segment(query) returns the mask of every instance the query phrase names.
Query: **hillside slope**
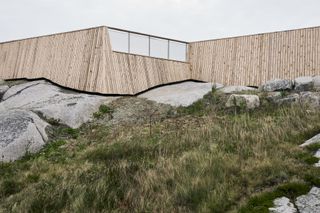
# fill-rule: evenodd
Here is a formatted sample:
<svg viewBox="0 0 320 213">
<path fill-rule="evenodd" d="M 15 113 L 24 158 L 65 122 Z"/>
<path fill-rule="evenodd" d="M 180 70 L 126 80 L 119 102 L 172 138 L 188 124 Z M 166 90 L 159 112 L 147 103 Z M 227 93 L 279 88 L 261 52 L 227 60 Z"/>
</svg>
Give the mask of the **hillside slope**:
<svg viewBox="0 0 320 213">
<path fill-rule="evenodd" d="M 162 212 L 267 212 L 275 197 L 284 195 L 294 198 L 308 191 L 311 187 L 319 185 L 320 170 L 311 165 L 314 161 L 311 150 L 297 146 L 320 131 L 320 111 L 310 109 L 300 105 L 284 106 L 275 106 L 262 99 L 262 105 L 259 109 L 249 110 L 238 108 L 225 109 L 226 96 L 212 91 L 201 100 L 188 107 L 170 108 L 165 108 L 142 99 L 132 98 L 120 98 L 109 106 L 100 107 L 100 112 L 95 114 L 95 120 L 77 129 L 67 128 L 51 121 L 53 142 L 48 145 L 38 154 L 29 155 L 18 161 L 0 164 L 0 212 L 120 212 Z M 134 119 L 124 119 L 114 123 L 118 111 L 128 106 L 136 110 L 131 115 Z"/>
</svg>

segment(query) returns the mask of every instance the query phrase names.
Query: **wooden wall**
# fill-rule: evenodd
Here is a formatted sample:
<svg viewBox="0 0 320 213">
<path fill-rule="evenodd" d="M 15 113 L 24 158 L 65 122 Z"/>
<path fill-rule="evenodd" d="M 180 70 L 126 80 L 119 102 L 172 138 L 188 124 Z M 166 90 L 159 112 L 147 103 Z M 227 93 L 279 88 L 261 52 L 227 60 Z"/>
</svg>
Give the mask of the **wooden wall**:
<svg viewBox="0 0 320 213">
<path fill-rule="evenodd" d="M 190 65 L 186 63 L 122 53 L 113 52 L 106 27 L 99 27 L 90 29 L 58 34 L 9 42 L 0 43 L 0 79 L 9 79 L 26 78 L 30 79 L 45 78 L 60 85 L 71 88 L 91 92 L 96 92 L 106 94 L 135 94 L 155 86 L 172 82 L 186 80 L 191 78 Z"/>
<path fill-rule="evenodd" d="M 131 54 L 115 52 L 112 49 L 108 33 L 109 32 L 105 32 L 106 38 L 105 53 L 106 63 L 105 67 L 106 73 L 106 84 L 109 85 L 116 94 L 136 94 L 140 92 L 156 86 L 189 79 L 191 78 L 190 67 L 189 63 L 186 63 L 169 60 Z"/>
<path fill-rule="evenodd" d="M 41 78 L 45 78 L 63 86 L 71 88 L 93 92 L 99 91 L 104 89 L 103 79 L 101 79 L 103 58 L 102 56 L 103 50 L 103 41 L 104 39 L 103 28 L 96 28 L 92 29 L 78 31 L 34 38 L 4 43 L 0 43 L 0 78 L 5 79 L 28 78 L 28 79 Z"/>
<path fill-rule="evenodd" d="M 287 79 L 293 79 L 299 76 L 320 75 L 320 27 L 311 28 L 287 31 L 247 36 L 190 43 L 190 58 L 192 77 L 193 79 L 223 83 L 227 85 L 243 85 L 258 86 L 269 80 L 278 78 Z"/>
<path fill-rule="evenodd" d="M 292 79 L 299 76 L 312 75 L 320 75 L 320 27 L 280 32 L 189 43 L 189 63 L 178 62 L 169 60 L 116 52 L 112 50 L 106 26 L 89 29 L 27 39 L 9 42 L 0 43 L 0 79 L 29 78 L 27 79 L 45 78 L 63 86 L 79 90 L 108 94 L 136 94 L 140 92 L 159 85 L 190 79 L 222 83 L 228 85 L 243 85 L 258 86 L 268 80 L 278 78 L 288 78 Z"/>
</svg>

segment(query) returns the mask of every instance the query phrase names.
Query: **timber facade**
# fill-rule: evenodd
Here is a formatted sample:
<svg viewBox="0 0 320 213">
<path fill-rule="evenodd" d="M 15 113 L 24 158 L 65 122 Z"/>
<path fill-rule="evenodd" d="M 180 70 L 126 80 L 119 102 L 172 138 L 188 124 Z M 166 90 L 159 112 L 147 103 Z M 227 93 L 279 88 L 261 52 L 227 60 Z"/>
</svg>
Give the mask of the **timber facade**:
<svg viewBox="0 0 320 213">
<path fill-rule="evenodd" d="M 188 46 L 186 59 L 182 61 L 155 57 L 150 57 L 150 36 L 149 40 L 149 56 L 115 51 L 113 50 L 108 27 L 103 26 L 94 28 L 20 40 L 0 43 L 0 79 L 18 79 L 22 78 L 33 79 L 44 78 L 65 87 L 83 91 L 107 94 L 128 94 L 133 95 L 153 87 L 165 84 L 187 80 L 195 80 L 220 83 L 227 85 L 259 86 L 269 80 L 278 78 L 285 79 L 291 79 L 301 76 L 307 76 L 320 75 L 320 27 L 309 28 L 278 32 L 196 42 L 184 42 Z"/>
</svg>

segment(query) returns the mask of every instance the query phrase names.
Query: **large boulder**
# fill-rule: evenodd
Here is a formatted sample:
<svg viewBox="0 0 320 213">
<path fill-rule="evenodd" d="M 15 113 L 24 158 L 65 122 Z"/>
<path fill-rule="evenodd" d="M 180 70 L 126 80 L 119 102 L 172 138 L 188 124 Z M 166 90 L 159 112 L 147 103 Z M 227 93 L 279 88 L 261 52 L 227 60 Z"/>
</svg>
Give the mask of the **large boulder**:
<svg viewBox="0 0 320 213">
<path fill-rule="evenodd" d="M 57 120 L 61 123 L 69 126 L 73 128 L 79 128 L 82 124 L 91 120 L 94 112 L 98 111 L 100 105 L 109 103 L 116 98 L 96 95 L 90 95 L 82 93 L 78 93 L 68 90 L 63 89 L 43 80 L 40 81 L 34 81 L 14 86 L 9 89 L 3 96 L 3 100 L 0 104 L 0 112 L 13 109 L 20 109 L 33 111 L 42 114 L 44 117 Z"/>
<path fill-rule="evenodd" d="M 313 213 L 320 212 L 320 188 L 314 187 L 313 187 L 307 195 L 303 195 L 298 197 L 295 202 L 297 207 L 298 207 L 299 212 L 304 213 Z"/>
<path fill-rule="evenodd" d="M 200 99 L 202 99 L 204 95 L 211 91 L 213 87 L 220 87 L 223 85 L 217 84 L 207 83 L 193 82 L 189 81 L 187 82 L 179 83 L 171 85 L 164 86 L 152 89 L 141 94 L 138 97 L 147 99 L 159 103 L 168 104 L 172 106 L 188 106 Z"/>
<path fill-rule="evenodd" d="M 286 80 L 280 79 L 276 79 L 274 80 L 268 81 L 263 85 L 259 88 L 262 91 L 271 92 L 276 91 L 291 90 L 293 88 L 293 84 L 291 80 L 284 79 Z"/>
<path fill-rule="evenodd" d="M 300 103 L 299 102 L 300 98 L 299 94 L 293 93 L 294 94 L 290 94 L 279 99 L 274 102 L 275 103 L 279 105 L 292 104 Z"/>
<path fill-rule="evenodd" d="M 48 124 L 42 120 L 34 113 L 29 111 L 19 110 L 10 110 L 8 111 L 0 112 L 0 160 L 5 162 L 12 161 L 18 159 L 23 156 L 27 153 L 34 153 L 40 150 L 44 146 L 48 139 L 47 135 L 45 130 Z"/>
<path fill-rule="evenodd" d="M 258 96 L 256 95 L 242 95 L 232 94 L 227 101 L 226 106 L 227 107 L 233 107 L 237 106 L 238 107 L 242 107 L 248 109 L 252 109 L 256 108 L 260 106 L 260 100 Z"/>
<path fill-rule="evenodd" d="M 302 92 L 300 95 L 300 101 L 302 104 L 310 106 L 316 108 L 320 107 L 320 93 L 318 92 Z"/>
<path fill-rule="evenodd" d="M 272 213 L 296 213 L 297 211 L 296 207 L 295 209 L 293 202 L 292 204 L 289 199 L 285 197 L 280 197 L 282 198 L 278 198 L 273 201 L 274 207 L 270 208 L 269 207 L 269 212 Z"/>
<path fill-rule="evenodd" d="M 219 90 L 217 89 L 221 89 L 225 86 L 222 84 L 218 83 L 214 83 L 212 86 L 212 88 L 216 89 Z"/>
<path fill-rule="evenodd" d="M 314 76 L 313 79 L 313 89 L 317 91 L 320 91 L 320 76 Z"/>
<path fill-rule="evenodd" d="M 253 91 L 257 91 L 257 89 L 255 88 L 243 86 L 228 86 L 224 87 L 218 90 L 218 91 L 226 94 L 237 93 L 242 92 Z"/>
<path fill-rule="evenodd" d="M 294 80 L 294 89 L 297 91 L 309 91 L 313 89 L 313 78 L 310 76 L 305 76 L 303 77 L 299 77 Z"/>
<path fill-rule="evenodd" d="M 2 85 L 0 85 L 0 102 L 2 98 L 2 97 L 9 88 L 9 86 L 4 84 Z"/>
</svg>

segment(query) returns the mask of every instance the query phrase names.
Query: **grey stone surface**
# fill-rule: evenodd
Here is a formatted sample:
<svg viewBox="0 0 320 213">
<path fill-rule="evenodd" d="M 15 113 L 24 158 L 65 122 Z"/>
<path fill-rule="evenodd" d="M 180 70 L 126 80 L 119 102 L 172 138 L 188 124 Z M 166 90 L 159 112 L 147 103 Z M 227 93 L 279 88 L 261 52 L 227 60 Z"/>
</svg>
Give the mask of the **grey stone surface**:
<svg viewBox="0 0 320 213">
<path fill-rule="evenodd" d="M 283 97 L 281 92 L 269 92 L 268 91 L 267 96 L 266 98 L 270 101 L 274 103 L 282 98 L 283 98 Z"/>
<path fill-rule="evenodd" d="M 280 79 L 274 79 L 276 80 L 272 80 L 268 81 L 263 85 L 259 88 L 262 91 L 271 92 L 276 91 L 287 90 L 291 90 L 293 88 L 293 84 L 291 80 L 284 79 L 286 80 Z"/>
<path fill-rule="evenodd" d="M 0 112 L 0 161 L 12 161 L 18 159 L 26 154 L 26 152 L 33 153 L 37 152 L 41 149 L 48 139 L 47 135 L 45 130 L 48 124 L 42 120 L 34 113 L 29 111 L 19 110 L 11 110 L 7 111 Z"/>
<path fill-rule="evenodd" d="M 279 105 L 288 104 L 292 104 L 299 103 L 300 98 L 299 94 L 292 93 L 294 94 L 290 94 L 281 98 L 277 100 L 275 100 L 275 103 Z"/>
<path fill-rule="evenodd" d="M 319 159 L 320 159 L 320 150 L 319 150 L 315 153 L 314 157 L 318 158 Z M 315 167 L 320 167 L 320 160 L 317 162 L 319 163 L 314 164 Z"/>
<path fill-rule="evenodd" d="M 4 94 L 9 88 L 10 87 L 4 84 L 2 85 L 0 85 L 0 102 L 2 99 L 2 97 Z"/>
<path fill-rule="evenodd" d="M 272 213 L 296 213 L 297 211 L 296 207 L 295 209 L 293 202 L 292 204 L 289 199 L 285 197 L 280 197 L 282 198 L 278 198 L 273 201 L 274 207 L 270 208 L 269 207 L 269 212 Z"/>
<path fill-rule="evenodd" d="M 300 94 L 300 101 L 302 104 L 317 108 L 318 107 L 320 107 L 320 93 L 318 92 L 303 92 L 301 93 Z"/>
<path fill-rule="evenodd" d="M 229 94 L 232 93 L 236 93 L 248 91 L 257 91 L 257 89 L 255 88 L 243 86 L 227 86 L 225 87 L 224 87 L 218 90 L 219 91 L 223 93 Z"/>
<path fill-rule="evenodd" d="M 309 91 L 313 89 L 313 77 L 309 76 L 305 76 L 303 77 L 299 77 L 294 80 L 294 89 L 297 91 Z"/>
<path fill-rule="evenodd" d="M 314 76 L 313 79 L 313 89 L 317 91 L 320 91 L 320 76 Z"/>
<path fill-rule="evenodd" d="M 320 188 L 314 187 L 313 187 L 307 195 L 303 195 L 298 197 L 296 200 L 296 206 L 297 206 L 300 213 L 316 213 L 320 212 Z"/>
<path fill-rule="evenodd" d="M 226 105 L 226 107 L 232 107 L 236 106 L 240 107 L 244 107 L 248 109 L 252 109 L 256 108 L 260 106 L 260 100 L 258 96 L 256 95 L 242 95 L 232 94 L 228 99 Z"/>
<path fill-rule="evenodd" d="M 299 103 L 300 97 L 300 95 L 295 93 L 287 95 L 283 94 L 281 93 L 283 92 L 268 92 L 267 96 L 267 100 L 268 100 L 273 103 L 280 105 L 287 104 L 295 103 Z"/>
<path fill-rule="evenodd" d="M 300 147 L 304 147 L 312 144 L 319 143 L 320 143 L 320 134 L 318 134 L 316 135 L 310 139 L 306 141 L 302 144 L 301 143 Z"/>
<path fill-rule="evenodd" d="M 168 104 L 172 106 L 188 106 L 200 99 L 206 94 L 212 90 L 212 87 L 216 84 L 210 83 L 205 83 L 193 82 L 189 81 L 187 82 L 179 83 L 171 85 L 164 86 L 157 88 L 151 90 L 141 94 L 137 97 L 144 98 L 154 101 L 158 103 Z"/>
<path fill-rule="evenodd" d="M 216 89 L 220 89 L 224 87 L 224 85 L 219 83 L 214 83 L 212 87 Z"/>
<path fill-rule="evenodd" d="M 22 109 L 40 113 L 47 118 L 58 120 L 59 122 L 74 128 L 79 128 L 82 124 L 91 120 L 94 112 L 98 111 L 100 105 L 109 103 L 115 99 L 115 97 L 110 97 L 95 95 L 90 95 L 82 93 L 76 93 L 69 90 L 64 90 L 48 82 L 43 80 L 39 81 L 34 81 L 14 86 L 9 89 L 3 96 L 3 100 L 0 104 L 0 112 L 13 109 Z"/>
</svg>

